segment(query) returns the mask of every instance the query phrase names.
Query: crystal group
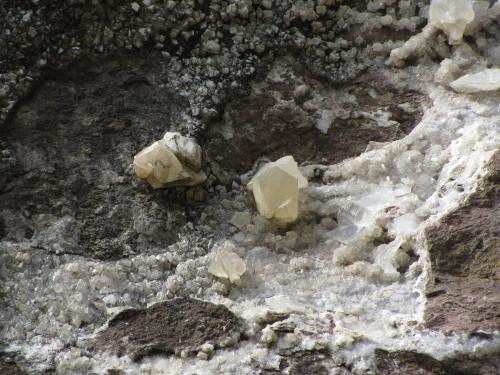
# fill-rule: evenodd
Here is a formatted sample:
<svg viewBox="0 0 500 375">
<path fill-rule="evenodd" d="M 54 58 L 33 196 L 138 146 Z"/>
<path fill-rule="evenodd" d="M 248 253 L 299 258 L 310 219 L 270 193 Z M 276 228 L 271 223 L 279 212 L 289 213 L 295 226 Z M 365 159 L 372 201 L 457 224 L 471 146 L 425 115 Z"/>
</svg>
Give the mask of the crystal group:
<svg viewBox="0 0 500 375">
<path fill-rule="evenodd" d="M 208 272 L 217 277 L 229 279 L 230 283 L 239 284 L 241 277 L 246 271 L 246 265 L 244 261 L 235 251 L 235 245 L 229 241 L 225 241 L 217 250 L 215 256 L 209 265 Z"/>
<path fill-rule="evenodd" d="M 206 175 L 201 169 L 201 147 L 192 139 L 175 132 L 167 132 L 163 139 L 157 141 L 144 149 L 134 156 L 134 170 L 136 175 L 140 178 L 144 179 L 154 188 L 160 188 L 183 185 L 188 186 L 196 185 L 206 180 Z"/>
<path fill-rule="evenodd" d="M 253 192 L 254 197 L 259 213 L 269 219 L 274 219 L 279 222 L 284 223 L 290 223 L 296 221 L 298 217 L 298 207 L 299 189 L 308 186 L 307 179 L 301 175 L 296 162 L 292 156 L 285 156 L 274 162 L 269 163 L 263 166 L 247 185 L 248 189 Z"/>
<path fill-rule="evenodd" d="M 429 11 L 429 21 L 431 25 L 433 25 L 442 30 L 448 35 L 449 43 L 452 44 L 457 44 L 461 42 L 463 34 L 467 25 L 473 21 L 475 16 L 471 0 L 432 0 Z"/>
</svg>

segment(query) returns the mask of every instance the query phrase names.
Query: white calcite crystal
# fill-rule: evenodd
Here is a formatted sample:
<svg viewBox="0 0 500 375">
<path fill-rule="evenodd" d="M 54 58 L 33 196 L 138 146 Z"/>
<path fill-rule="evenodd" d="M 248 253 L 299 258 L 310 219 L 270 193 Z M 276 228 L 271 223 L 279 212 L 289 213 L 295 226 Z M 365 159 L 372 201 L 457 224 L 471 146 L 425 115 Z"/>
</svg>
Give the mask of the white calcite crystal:
<svg viewBox="0 0 500 375">
<path fill-rule="evenodd" d="M 441 63 L 439 68 L 435 74 L 434 79 L 439 83 L 446 87 L 459 75 L 462 71 L 458 65 L 454 61 L 450 59 L 444 59 Z"/>
<path fill-rule="evenodd" d="M 278 222 L 283 223 L 290 223 L 296 221 L 298 217 L 298 205 L 299 189 L 309 186 L 307 180 L 300 172 L 296 162 L 292 156 L 285 156 L 274 162 L 269 163 L 263 166 L 247 185 L 248 190 L 253 192 L 257 207 L 260 214 L 269 219 L 274 219 Z"/>
<path fill-rule="evenodd" d="M 474 93 L 484 91 L 492 91 L 500 89 L 500 68 L 495 68 L 493 69 L 486 69 L 477 73 L 465 75 L 454 81 L 449 85 L 456 91 L 462 93 Z"/>
<path fill-rule="evenodd" d="M 163 139 L 155 142 L 138 153 L 134 158 L 134 168 L 135 174 L 140 178 L 145 179 L 154 189 L 175 186 L 191 186 L 199 184 L 206 180 L 206 175 L 201 169 L 201 148 L 193 139 L 183 136 L 179 133 L 167 132 Z"/>
<path fill-rule="evenodd" d="M 475 14 L 473 8 L 472 0 L 432 0 L 429 12 L 429 23 L 444 31 L 448 36 L 448 40 L 450 44 L 458 44 L 461 42 L 463 34 L 468 24 L 472 22 L 474 19 Z"/>
<path fill-rule="evenodd" d="M 217 249 L 216 253 L 209 266 L 208 272 L 217 277 L 222 278 L 229 279 L 230 282 L 234 284 L 239 284 L 242 276 L 246 271 L 246 265 L 243 259 L 235 252 L 236 248 L 234 244 L 230 241 L 226 241 Z"/>
</svg>

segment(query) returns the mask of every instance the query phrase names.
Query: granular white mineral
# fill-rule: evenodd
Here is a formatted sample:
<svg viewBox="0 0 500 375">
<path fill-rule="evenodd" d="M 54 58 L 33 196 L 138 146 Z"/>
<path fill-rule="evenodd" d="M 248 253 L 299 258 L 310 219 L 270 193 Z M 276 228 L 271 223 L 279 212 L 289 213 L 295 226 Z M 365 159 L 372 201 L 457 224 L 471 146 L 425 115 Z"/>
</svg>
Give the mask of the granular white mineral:
<svg viewBox="0 0 500 375">
<path fill-rule="evenodd" d="M 225 241 L 218 248 L 215 255 L 208 268 L 208 272 L 217 277 L 222 278 L 229 279 L 230 282 L 234 284 L 239 284 L 241 277 L 246 271 L 246 265 L 239 255 L 235 253 L 236 247 L 231 241 Z"/>
<path fill-rule="evenodd" d="M 134 158 L 134 169 L 135 173 L 139 178 L 146 179 L 149 184 L 155 189 L 173 186 L 193 186 L 201 183 L 206 180 L 206 175 L 201 169 L 201 148 L 193 139 L 185 137 L 178 133 L 173 133 L 167 132 L 163 139 L 155 142 L 138 153 Z"/>
<path fill-rule="evenodd" d="M 298 207 L 299 189 L 309 186 L 307 180 L 300 172 L 296 162 L 292 156 L 285 156 L 274 162 L 269 163 L 263 166 L 247 185 L 248 190 L 253 193 L 258 210 L 260 214 L 269 219 L 274 219 L 280 223 L 290 223 L 297 220 L 299 211 Z"/>
<path fill-rule="evenodd" d="M 450 85 L 455 91 L 463 93 L 474 93 L 484 91 L 494 91 L 500 89 L 500 68 L 493 69 L 486 69 L 477 73 L 469 74 L 465 75 L 454 81 Z"/>
</svg>

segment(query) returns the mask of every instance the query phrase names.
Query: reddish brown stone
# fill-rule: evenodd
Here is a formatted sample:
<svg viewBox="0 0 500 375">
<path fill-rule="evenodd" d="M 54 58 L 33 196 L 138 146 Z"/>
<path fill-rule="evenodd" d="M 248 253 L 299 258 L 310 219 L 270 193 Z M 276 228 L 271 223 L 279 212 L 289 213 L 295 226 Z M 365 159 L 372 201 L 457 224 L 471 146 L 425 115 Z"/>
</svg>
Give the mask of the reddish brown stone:
<svg viewBox="0 0 500 375">
<path fill-rule="evenodd" d="M 464 204 L 442 219 L 438 224 L 427 228 L 426 235 L 428 240 L 432 274 L 428 283 L 426 294 L 428 299 L 425 311 L 425 325 L 430 328 L 446 331 L 469 332 L 480 330 L 500 330 L 500 172 L 500 153 L 497 152 L 490 162 L 488 174 L 480 184 L 479 188 L 467 200 Z"/>
<path fill-rule="evenodd" d="M 240 324 L 237 318 L 224 306 L 189 298 L 177 298 L 172 300 L 159 303 L 144 309 L 131 309 L 123 311 L 110 321 L 108 328 L 101 333 L 96 342 L 97 349 L 109 351 L 118 355 L 128 354 L 135 360 L 139 360 L 145 356 L 163 353 L 168 354 L 179 353 L 184 350 L 190 353 L 196 353 L 200 345 L 210 342 L 217 347 L 225 340 L 240 333 Z"/>
</svg>

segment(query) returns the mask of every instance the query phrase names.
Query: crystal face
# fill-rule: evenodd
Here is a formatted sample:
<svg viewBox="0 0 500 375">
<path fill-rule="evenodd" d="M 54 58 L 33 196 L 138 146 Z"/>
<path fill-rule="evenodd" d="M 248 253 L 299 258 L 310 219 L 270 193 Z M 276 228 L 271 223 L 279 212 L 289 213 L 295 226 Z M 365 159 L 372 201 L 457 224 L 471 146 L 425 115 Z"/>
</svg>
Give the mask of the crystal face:
<svg viewBox="0 0 500 375">
<path fill-rule="evenodd" d="M 276 161 L 266 164 L 252 179 L 246 187 L 253 192 L 254 197 L 259 213 L 269 219 L 274 219 L 279 222 L 284 223 L 290 223 L 296 221 L 298 217 L 298 207 L 299 189 L 307 187 L 308 183 L 306 178 L 302 176 L 295 161 L 292 156 L 286 156 Z"/>
<path fill-rule="evenodd" d="M 467 25 L 474 20 L 475 15 L 471 0 L 433 0 L 430 5 L 429 16 L 430 24 L 434 25 L 445 32 L 448 36 L 450 44 L 458 44 L 462 39 L 462 37 Z"/>
<path fill-rule="evenodd" d="M 500 89 L 500 68 L 494 69 L 486 69 L 477 73 L 469 74 L 465 75 L 454 81 L 450 85 L 455 91 L 465 93 L 473 93 L 483 91 L 492 91 Z"/>
<path fill-rule="evenodd" d="M 217 277 L 229 279 L 231 283 L 238 284 L 240 281 L 241 277 L 246 271 L 246 264 L 235 252 L 235 245 L 229 241 L 225 241 L 217 250 L 216 254 L 209 266 L 208 272 Z"/>
<path fill-rule="evenodd" d="M 191 186 L 196 185 L 206 180 L 206 175 L 201 169 L 201 148 L 193 139 L 185 137 L 177 133 L 169 133 L 165 134 L 164 139 L 155 142 L 135 155 L 133 164 L 135 173 L 138 177 L 146 180 L 154 189 L 182 185 Z"/>
</svg>

